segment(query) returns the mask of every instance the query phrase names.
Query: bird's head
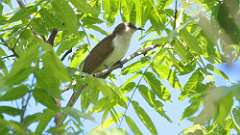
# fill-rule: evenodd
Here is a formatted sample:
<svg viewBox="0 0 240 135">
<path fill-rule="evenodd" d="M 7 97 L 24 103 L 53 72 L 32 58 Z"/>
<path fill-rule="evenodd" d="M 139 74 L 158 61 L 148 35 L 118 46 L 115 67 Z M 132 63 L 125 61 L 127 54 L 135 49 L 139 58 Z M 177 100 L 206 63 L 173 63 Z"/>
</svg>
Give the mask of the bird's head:
<svg viewBox="0 0 240 135">
<path fill-rule="evenodd" d="M 136 27 L 134 24 L 125 22 L 123 23 L 119 23 L 121 24 L 117 25 L 113 32 L 113 33 L 117 34 L 132 33 L 133 33 L 138 30 L 144 30 L 144 29 L 140 27 Z"/>
</svg>

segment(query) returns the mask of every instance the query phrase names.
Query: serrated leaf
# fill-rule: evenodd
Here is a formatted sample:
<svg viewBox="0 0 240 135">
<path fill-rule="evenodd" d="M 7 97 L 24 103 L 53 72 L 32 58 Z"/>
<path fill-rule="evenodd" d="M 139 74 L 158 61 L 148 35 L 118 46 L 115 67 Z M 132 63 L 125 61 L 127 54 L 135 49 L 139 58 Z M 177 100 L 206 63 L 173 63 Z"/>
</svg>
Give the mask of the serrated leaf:
<svg viewBox="0 0 240 135">
<path fill-rule="evenodd" d="M 185 109 L 184 110 L 184 111 L 182 115 L 182 118 L 181 119 L 187 118 L 191 116 L 199 109 L 200 103 L 201 102 L 193 102 Z"/>
<path fill-rule="evenodd" d="M 136 15 L 136 24 L 140 26 L 142 26 L 142 18 L 143 14 L 142 16 L 142 11 L 144 4 L 143 5 L 142 0 L 138 0 L 136 1 L 135 1 Z"/>
<path fill-rule="evenodd" d="M 33 123 L 39 121 L 39 119 L 41 115 L 41 113 L 34 113 L 36 114 L 29 115 L 24 118 L 23 123 L 24 126 L 27 127 Z"/>
<path fill-rule="evenodd" d="M 14 85 L 22 82 L 27 79 L 27 78 L 30 74 L 32 70 L 31 67 L 31 63 L 35 61 L 38 55 L 38 45 L 34 45 L 36 46 L 33 46 L 26 52 L 22 54 L 20 58 L 15 61 L 9 73 L 5 77 L 0 80 L 0 87 L 6 87 Z"/>
<path fill-rule="evenodd" d="M 205 67 L 208 67 L 206 68 L 214 72 L 218 75 L 224 78 L 225 80 L 229 80 L 229 77 L 222 71 L 214 66 L 210 64 L 209 64 Z"/>
<path fill-rule="evenodd" d="M 63 23 L 62 24 L 62 29 L 63 29 L 69 32 L 76 32 L 78 29 L 79 25 L 77 17 L 73 10 L 66 0 L 53 0 L 52 3 L 53 9 L 55 10 L 57 18 L 58 16 L 59 18 Z"/>
<path fill-rule="evenodd" d="M 9 23 L 12 22 L 24 19 L 28 17 L 32 14 L 37 11 L 37 7 L 35 6 L 28 6 L 30 7 L 20 8 L 20 10 L 13 15 L 8 21 Z"/>
<path fill-rule="evenodd" d="M 73 33 L 69 35 L 65 36 L 67 35 L 63 35 L 62 40 L 60 43 L 60 45 L 58 49 L 57 50 L 57 54 L 61 54 L 65 51 L 68 50 L 73 47 L 77 45 L 77 43 L 78 43 L 83 39 L 84 35 L 85 34 L 81 31 L 79 32 Z"/>
<path fill-rule="evenodd" d="M 22 111 L 19 109 L 13 107 L 7 106 L 0 106 L 0 113 L 3 113 L 13 116 L 21 115 Z"/>
<path fill-rule="evenodd" d="M 147 128 L 152 134 L 157 135 L 158 133 L 155 126 L 154 125 L 149 115 L 145 112 L 143 108 L 139 106 L 139 105 L 136 101 L 132 101 L 132 104 L 134 109 L 137 114 L 137 115 L 139 118 Z"/>
<path fill-rule="evenodd" d="M 42 134 L 42 133 L 46 128 L 48 125 L 48 124 L 52 118 L 56 115 L 56 112 L 53 111 L 49 109 L 45 109 L 39 118 L 39 123 L 36 129 L 35 133 L 38 134 Z"/>
<path fill-rule="evenodd" d="M 199 46 L 199 44 L 194 36 L 193 36 L 185 29 L 186 30 L 182 30 L 181 33 L 181 37 L 186 43 L 189 48 L 196 53 L 198 53 L 200 55 L 202 52 L 202 50 Z"/>
<path fill-rule="evenodd" d="M 133 63 L 129 65 L 123 69 L 122 68 L 122 73 L 123 75 L 137 72 L 141 71 L 141 69 L 142 69 L 148 65 L 149 64 L 149 60 L 145 58 L 144 58 L 139 61 Z"/>
<path fill-rule="evenodd" d="M 9 101 L 18 99 L 25 95 L 28 91 L 28 88 L 24 85 L 20 85 L 20 86 L 13 88 L 9 90 L 7 90 L 7 91 L 4 95 L 0 96 L 0 101 Z"/>
<path fill-rule="evenodd" d="M 218 113 L 216 118 L 216 122 L 221 125 L 221 123 L 222 125 L 225 119 L 226 119 L 229 114 L 233 104 L 233 95 L 229 93 L 228 95 L 227 95 L 219 101 L 218 112 L 220 113 Z"/>
<path fill-rule="evenodd" d="M 36 88 L 33 92 L 33 96 L 37 102 L 39 102 L 44 105 L 51 109 L 56 110 L 60 109 L 58 108 L 54 99 L 54 98 L 49 95 L 48 94 L 46 91 L 46 90 L 38 88 Z"/>
<path fill-rule="evenodd" d="M 8 129 L 11 128 L 11 129 L 10 133 L 14 132 L 15 134 L 20 135 L 26 135 L 26 132 L 24 130 L 21 126 L 21 125 L 15 122 L 6 121 L 2 119 L 0 119 L 0 123 L 1 127 L 3 126 L 4 128 L 4 126 L 8 128 Z M 5 133 L 8 134 L 9 134 L 9 132 Z"/>
<path fill-rule="evenodd" d="M 233 108 L 232 111 L 232 118 L 234 123 L 238 130 L 240 130 L 240 108 Z"/>
<path fill-rule="evenodd" d="M 105 121 L 102 123 L 101 124 L 99 127 L 106 128 L 110 127 L 112 125 L 117 122 L 119 121 L 115 121 L 115 118 L 111 117 L 109 118 Z M 123 114 L 121 113 L 115 114 L 118 116 L 114 116 L 119 118 L 122 117 Z"/>
<path fill-rule="evenodd" d="M 92 14 L 93 16 L 97 16 L 98 14 L 98 10 L 96 10 L 96 7 L 94 8 L 89 5 L 86 0 L 70 0 L 71 3 L 80 11 L 87 14 Z"/>
<path fill-rule="evenodd" d="M 88 51 L 88 45 L 84 44 L 86 45 L 81 46 L 75 53 L 71 62 L 70 67 L 77 68 L 83 61 L 87 55 Z"/>
<path fill-rule="evenodd" d="M 159 114 L 170 122 L 172 122 L 172 121 L 167 115 L 163 109 L 163 103 L 160 102 L 162 101 L 157 100 L 154 94 L 144 85 L 139 85 L 138 87 L 139 91 L 142 96 L 150 106 L 156 110 Z"/>
<path fill-rule="evenodd" d="M 164 101 L 168 101 L 170 100 L 170 96 L 171 96 L 168 90 L 164 87 L 163 86 L 159 79 L 157 79 L 157 77 L 151 72 L 147 72 L 145 73 L 144 74 L 144 78 L 150 86 L 154 92 L 154 94 L 155 94 L 161 99 L 166 100 Z"/>
<path fill-rule="evenodd" d="M 143 134 L 139 128 L 138 128 L 136 124 L 130 117 L 126 115 L 126 117 L 125 115 L 126 122 L 131 130 L 135 133 L 133 134 L 139 135 L 143 135 Z"/>
<path fill-rule="evenodd" d="M 1 48 L 0 49 L 0 56 L 5 56 L 6 55 L 5 51 Z"/>
<path fill-rule="evenodd" d="M 195 93 L 196 91 L 196 89 L 198 86 L 204 79 L 202 72 L 201 72 L 199 68 L 198 70 L 196 70 L 188 80 L 186 84 L 185 83 L 183 90 L 184 88 L 183 94 L 182 92 L 182 97 L 180 98 L 185 98 L 187 94 L 188 95 L 192 93 Z"/>
</svg>

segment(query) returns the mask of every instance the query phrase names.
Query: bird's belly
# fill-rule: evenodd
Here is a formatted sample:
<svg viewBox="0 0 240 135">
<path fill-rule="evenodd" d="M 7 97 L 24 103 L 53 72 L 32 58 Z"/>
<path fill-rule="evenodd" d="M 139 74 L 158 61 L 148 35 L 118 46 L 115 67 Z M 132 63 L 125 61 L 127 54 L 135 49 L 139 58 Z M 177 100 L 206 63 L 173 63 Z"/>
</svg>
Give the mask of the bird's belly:
<svg viewBox="0 0 240 135">
<path fill-rule="evenodd" d="M 98 71 L 100 71 L 108 67 L 110 67 L 114 64 L 119 61 L 124 57 L 128 50 L 129 46 L 130 38 L 131 38 L 129 35 L 129 38 L 124 37 L 120 36 L 122 37 L 116 37 L 116 38 L 113 42 L 113 44 L 114 48 L 112 53 L 105 59 L 101 65 L 97 70 Z"/>
</svg>

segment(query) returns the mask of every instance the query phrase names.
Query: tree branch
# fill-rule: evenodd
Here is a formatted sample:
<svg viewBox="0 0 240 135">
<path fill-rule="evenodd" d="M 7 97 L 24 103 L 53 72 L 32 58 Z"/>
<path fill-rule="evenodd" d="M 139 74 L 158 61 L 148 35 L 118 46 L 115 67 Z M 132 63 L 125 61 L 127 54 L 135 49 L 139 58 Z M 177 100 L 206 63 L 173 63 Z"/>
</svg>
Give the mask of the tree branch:
<svg viewBox="0 0 240 135">
<path fill-rule="evenodd" d="M 17 57 L 13 54 L 11 55 L 5 56 L 0 58 L 1 60 L 12 57 Z"/>
<path fill-rule="evenodd" d="M 25 5 L 22 0 L 16 0 L 18 4 L 20 7 L 20 8 L 24 8 L 25 6 Z"/>
<path fill-rule="evenodd" d="M 93 74 L 93 76 L 100 78 L 101 78 L 107 74 L 111 73 L 112 71 L 118 68 L 121 68 L 123 64 L 124 64 L 131 60 L 140 55 L 144 55 L 149 51 L 155 49 L 155 48 L 161 46 L 157 44 L 156 44 L 142 49 L 140 49 L 129 56 L 121 61 L 120 64 L 117 64 L 100 72 Z"/>
<path fill-rule="evenodd" d="M 104 70 L 101 72 L 93 74 L 93 76 L 100 78 L 106 77 L 105 76 L 105 75 L 110 73 L 114 70 L 118 68 L 123 67 L 121 66 L 131 60 L 140 55 L 144 55 L 148 52 L 156 48 L 157 47 L 161 46 L 157 44 L 156 44 L 142 49 L 140 49 L 129 56 L 121 61 L 120 63 L 113 66 Z M 67 107 L 73 107 L 77 100 L 80 95 L 84 89 L 87 85 L 88 84 L 83 84 L 85 85 L 82 85 L 80 89 L 75 91 L 74 92 L 71 96 L 66 106 Z M 66 118 L 66 115 L 59 116 L 57 115 L 55 119 L 55 121 L 58 121 L 58 123 L 62 123 Z"/>
<path fill-rule="evenodd" d="M 62 62 L 66 57 L 66 56 L 72 52 L 72 48 L 71 48 L 65 52 L 61 59 Z"/>
<path fill-rule="evenodd" d="M 54 28 L 51 33 L 47 41 L 47 43 L 48 43 L 53 46 L 54 45 L 55 37 L 57 36 L 58 30 L 55 28 Z"/>
</svg>

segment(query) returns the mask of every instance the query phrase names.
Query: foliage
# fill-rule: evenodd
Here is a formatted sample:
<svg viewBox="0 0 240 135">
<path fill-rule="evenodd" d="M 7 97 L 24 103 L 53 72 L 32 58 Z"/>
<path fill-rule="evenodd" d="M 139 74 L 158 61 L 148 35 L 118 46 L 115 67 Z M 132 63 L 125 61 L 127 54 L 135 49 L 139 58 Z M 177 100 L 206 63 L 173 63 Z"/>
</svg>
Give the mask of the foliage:
<svg viewBox="0 0 240 135">
<path fill-rule="evenodd" d="M 234 103 L 239 103 L 240 95 L 240 83 L 229 86 L 216 86 L 216 78 L 222 78 L 230 82 L 232 78 L 216 67 L 220 64 L 231 64 L 239 59 L 239 39 L 240 35 L 239 28 L 239 0 L 194 0 L 190 1 L 166 0 L 50 0 L 33 0 L 26 4 L 21 0 L 17 0 L 18 4 L 10 0 L 2 0 L 0 4 L 0 123 L 0 133 L 5 134 L 84 134 L 83 121 L 87 120 L 92 121 L 92 115 L 97 114 L 101 116 L 101 124 L 88 134 L 117 134 L 122 135 L 132 132 L 136 134 L 145 134 L 130 114 L 126 114 L 126 110 L 131 106 L 134 110 L 138 118 L 151 134 L 159 134 L 157 127 L 148 112 L 133 95 L 137 92 L 150 107 L 168 122 L 174 122 L 165 111 L 164 107 L 172 100 L 172 94 L 169 88 L 179 90 L 179 102 L 189 99 L 189 105 L 182 114 L 182 119 L 187 119 L 193 122 L 193 126 L 183 130 L 182 134 L 192 134 L 198 132 L 198 134 L 230 134 L 231 130 L 239 133 L 240 121 L 240 108 Z M 90 43 L 100 40 L 98 35 L 106 36 L 109 32 L 101 26 L 113 26 L 120 20 L 130 22 L 147 29 L 140 38 L 142 48 L 159 43 L 159 47 L 138 58 L 130 64 L 124 66 L 120 73 L 114 72 L 106 79 L 95 78 L 80 71 L 81 64 L 91 47 Z M 64 106 L 67 102 L 65 91 L 77 91 L 81 89 L 86 84 L 80 98 L 80 107 Z M 54 124 L 54 118 L 60 113 L 68 118 L 60 125 Z M 117 128 L 105 129 L 113 126 L 122 128 L 121 123 L 125 121 L 130 130 L 126 131 Z M 31 112 L 30 103 L 31 107 L 42 108 L 36 112 Z M 117 78 L 125 78 L 121 84 L 117 83 Z M 59 106 L 59 98 L 63 102 L 63 106 Z M 22 103 L 17 107 L 13 102 Z"/>
</svg>

